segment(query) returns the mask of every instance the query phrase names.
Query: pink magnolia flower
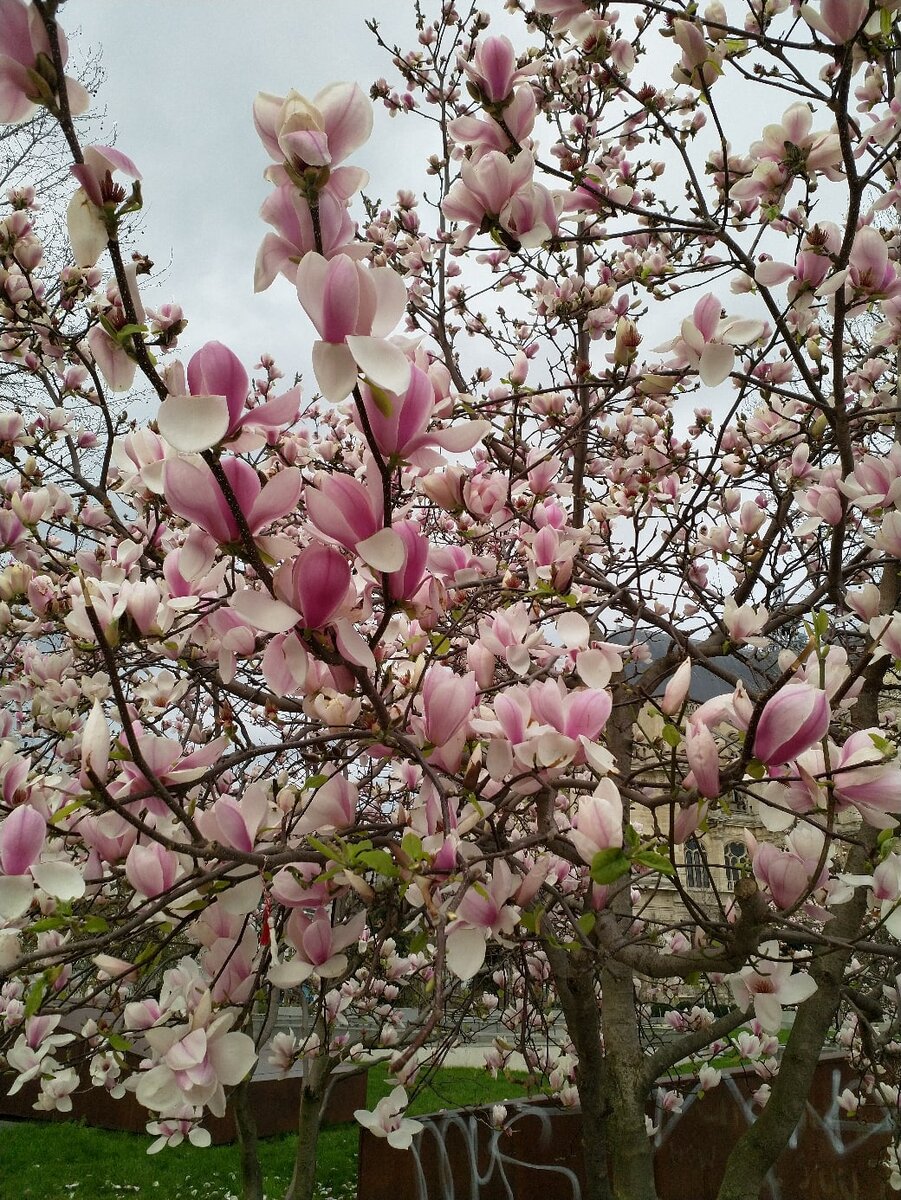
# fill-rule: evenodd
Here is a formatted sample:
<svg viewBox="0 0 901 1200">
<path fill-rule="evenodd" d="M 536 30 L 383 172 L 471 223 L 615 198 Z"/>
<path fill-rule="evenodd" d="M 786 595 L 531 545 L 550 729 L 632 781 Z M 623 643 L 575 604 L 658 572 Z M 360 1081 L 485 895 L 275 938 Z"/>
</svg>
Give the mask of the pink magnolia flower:
<svg viewBox="0 0 901 1200">
<path fill-rule="evenodd" d="M 390 1146 L 398 1150 L 406 1150 L 410 1148 L 413 1137 L 422 1131 L 423 1123 L 401 1116 L 408 1103 L 407 1093 L 402 1086 L 397 1086 L 387 1097 L 383 1097 L 372 1111 L 360 1109 L 354 1111 L 354 1119 L 377 1137 L 385 1138 Z"/>
<path fill-rule="evenodd" d="M 800 8 L 800 14 L 810 27 L 837 45 L 842 45 L 853 39 L 860 29 L 867 17 L 869 10 L 869 0 L 820 0 L 819 11 L 810 3 L 803 3 Z"/>
<path fill-rule="evenodd" d="M 263 832 L 273 824 L 274 816 L 268 790 L 260 784 L 250 784 L 239 799 L 228 795 L 220 795 L 212 807 L 197 814 L 198 826 L 207 837 L 246 853 L 252 852 L 259 842 Z"/>
<path fill-rule="evenodd" d="M 591 865 L 596 854 L 602 850 L 621 847 L 623 843 L 623 814 L 622 799 L 612 779 L 606 778 L 600 781 L 593 795 L 581 797 L 568 836 L 585 863 Z"/>
<path fill-rule="evenodd" d="M 828 862 L 817 875 L 816 871 L 825 839 L 823 832 L 810 824 L 801 824 L 788 836 L 786 850 L 781 850 L 771 843 L 757 844 L 755 839 L 751 845 L 753 874 L 768 890 L 779 908 L 790 908 L 806 893 L 824 886 L 828 879 Z"/>
<path fill-rule="evenodd" d="M 865 821 L 878 828 L 890 828 L 897 823 L 897 815 L 901 810 L 901 768 L 894 762 L 886 761 L 876 742 L 882 740 L 879 730 L 867 729 L 852 734 L 840 749 L 837 756 L 831 758 L 834 792 L 839 812 L 853 805 Z"/>
<path fill-rule="evenodd" d="M 300 835 L 344 829 L 354 824 L 356 819 L 358 792 L 357 786 L 341 773 L 333 775 L 313 793 L 299 820 L 293 827 L 293 834 Z"/>
<path fill-rule="evenodd" d="M 519 882 L 502 859 L 495 863 L 488 885 L 472 883 L 457 907 L 447 940 L 447 966 L 459 978 L 465 980 L 476 974 L 484 962 L 488 937 L 508 937 L 513 931 L 519 919 L 519 909 L 508 903 L 518 891 Z"/>
<path fill-rule="evenodd" d="M 783 1015 L 782 1006 L 800 1003 L 815 993 L 817 985 L 810 975 L 802 971 L 792 974 L 792 963 L 788 961 L 778 961 L 779 947 L 777 942 L 768 942 L 760 946 L 760 958 L 756 966 L 749 965 L 740 972 L 727 977 L 736 1004 L 745 1011 L 753 1003 L 755 1014 L 765 1032 L 776 1033 L 781 1029 Z"/>
<path fill-rule="evenodd" d="M 469 59 L 458 57 L 458 62 L 472 82 L 475 91 L 483 102 L 494 104 L 507 100 L 515 83 L 538 70 L 536 64 L 529 64 L 522 68 L 517 68 L 514 48 L 509 39 L 503 36 L 489 36 L 481 39 L 477 45 L 473 57 Z"/>
<path fill-rule="evenodd" d="M 36 9 L 22 0 L 0 0 L 0 106 L 0 123 L 22 122 L 32 116 L 45 95 L 46 81 L 39 83 L 40 76 L 36 69 L 39 55 L 48 62 L 52 62 L 52 54 L 45 27 Z M 90 103 L 90 96 L 80 83 L 66 75 L 63 80 L 71 112 L 76 116 L 86 111 Z M 68 60 L 68 45 L 62 30 L 58 28 L 58 40 L 63 67 Z"/>
<path fill-rule="evenodd" d="M 44 844 L 47 826 L 43 817 L 33 808 L 26 804 L 17 807 L 0 824 L 0 866 L 5 876 L 23 876 L 39 858 Z"/>
<path fill-rule="evenodd" d="M 422 698 L 424 714 L 424 730 L 427 741 L 440 748 L 451 741 L 454 735 L 469 718 L 475 704 L 477 686 L 474 674 L 470 672 L 462 676 L 457 675 L 453 670 L 435 662 L 424 674 L 422 688 Z"/>
<path fill-rule="evenodd" d="M 278 987 L 286 988 L 296 987 L 312 975 L 322 979 L 339 978 L 348 968 L 348 959 L 343 950 L 361 939 L 366 923 L 366 912 L 361 911 L 343 925 L 333 926 L 328 911 L 318 910 L 311 919 L 299 907 L 291 911 L 285 930 L 286 941 L 296 950 L 291 961 L 274 963 L 269 972 L 269 980 Z"/>
<path fill-rule="evenodd" d="M 725 48 L 718 44 L 713 46 L 708 43 L 700 26 L 691 21 L 677 20 L 673 22 L 673 36 L 682 53 L 679 64 L 673 69 L 672 78 L 677 83 L 684 83 L 699 89 L 703 86 L 710 88 L 722 73 L 722 60 L 725 54 Z"/>
<path fill-rule="evenodd" d="M 158 896 L 167 891 L 173 886 L 180 872 L 178 859 L 174 853 L 156 842 L 145 844 L 136 844 L 131 847 L 125 862 L 125 873 L 128 880 L 139 895 L 151 898 Z"/>
<path fill-rule="evenodd" d="M 316 487 L 308 486 L 305 493 L 308 516 L 318 532 L 350 550 L 379 572 L 395 572 L 405 567 L 406 545 L 400 534 L 383 525 L 383 499 L 380 480 L 374 470 L 370 470 L 364 482 L 346 474 L 337 472 L 321 476 Z"/>
<path fill-rule="evenodd" d="M 232 543 L 241 539 L 238 523 L 210 467 L 198 456 L 166 460 L 163 476 L 166 499 L 173 512 L 198 526 L 222 544 Z M 296 508 L 301 493 L 302 481 L 299 470 L 293 467 L 280 470 L 263 485 L 253 467 L 242 459 L 230 456 L 221 459 L 221 466 L 252 534 L 258 533 L 273 522 Z"/>
<path fill-rule="evenodd" d="M 709 293 L 696 304 L 691 318 L 686 318 L 682 323 L 680 337 L 659 347 L 659 351 L 673 351 L 675 365 L 686 366 L 699 372 L 702 382 L 709 387 L 717 386 L 727 378 L 733 369 L 736 346 L 750 345 L 763 335 L 765 327 L 763 322 L 751 319 L 731 318 L 721 319 L 721 302 L 715 294 Z"/>
<path fill-rule="evenodd" d="M 528 694 L 534 718 L 550 729 L 540 733 L 537 750 L 538 760 L 544 766 L 560 765 L 571 762 L 578 764 L 585 762 L 590 744 L 596 742 L 612 711 L 612 699 L 608 691 L 590 688 L 568 691 L 560 679 L 550 679 L 530 685 Z"/>
<path fill-rule="evenodd" d="M 769 612 L 765 606 L 737 605 L 734 598 L 730 595 L 725 601 L 723 613 L 723 622 L 732 640 L 738 643 L 745 643 L 760 647 L 768 645 L 769 639 L 759 636 L 769 617 Z"/>
<path fill-rule="evenodd" d="M 273 434 L 296 419 L 300 398 L 300 389 L 296 387 L 252 409 L 247 409 L 248 377 L 238 357 L 221 342 L 208 342 L 190 360 L 187 373 L 188 394 L 173 394 L 163 401 L 156 417 L 160 434 L 177 450 L 187 453 L 203 451 L 227 439 L 234 439 L 243 430 L 253 430 L 259 435 Z M 253 441 L 247 446 L 247 438 L 242 438 L 242 448 L 251 448 Z"/>
<path fill-rule="evenodd" d="M 229 739 L 224 734 L 186 756 L 178 740 L 144 733 L 136 726 L 136 739 L 144 762 L 155 779 L 167 787 L 178 787 L 199 778 L 221 755 Z M 119 773 L 110 785 L 110 792 L 118 800 L 124 802 L 140 801 L 148 810 L 160 816 L 166 816 L 170 813 L 163 801 L 156 796 L 150 782 L 135 762 L 122 761 Z M 120 746 L 127 750 L 127 742 L 123 734 L 120 738 Z"/>
<path fill-rule="evenodd" d="M 306 254 L 318 251 L 328 260 L 338 254 L 351 252 L 355 226 L 348 212 L 346 202 L 330 184 L 317 194 L 317 214 L 320 240 L 317 244 L 313 219 L 308 200 L 291 183 L 275 188 L 263 203 L 260 212 L 262 219 L 274 227 L 276 232 L 266 234 L 257 255 L 253 289 L 258 293 L 268 288 L 279 272 L 296 286 L 298 264 Z"/>
<path fill-rule="evenodd" d="M 357 84 L 334 83 L 321 90 L 311 102 L 292 89 L 284 98 L 265 93 L 258 94 L 253 105 L 254 124 L 268 154 L 278 163 L 288 163 L 293 169 L 302 171 L 309 167 L 335 167 L 368 140 L 372 130 L 372 106 Z"/>
<path fill-rule="evenodd" d="M 777 197 L 788 189 L 797 176 L 812 176 L 818 172 L 833 180 L 842 177 L 842 151 L 837 131 L 810 133 L 813 115 L 807 104 L 800 102 L 789 107 L 783 115 L 781 124 L 772 124 L 765 127 L 762 139 L 754 142 L 750 148 L 750 157 L 757 164 L 748 178 L 736 181 L 730 193 L 741 201 L 765 195 Z"/>
<path fill-rule="evenodd" d="M 525 146 L 534 126 L 537 110 L 535 95 L 530 87 L 523 86 L 516 89 L 503 110 L 503 126 L 487 112 L 481 116 L 465 115 L 456 118 L 448 124 L 448 134 L 456 143 L 467 146 L 471 160 L 477 160 L 491 151 L 507 152 L 511 144 L 511 136 L 521 146 Z"/>
<path fill-rule="evenodd" d="M 708 725 L 694 714 L 687 722 L 685 737 L 685 752 L 693 781 L 701 795 L 711 799 L 718 797 L 720 793 L 720 780 L 718 752 L 715 740 Z"/>
<path fill-rule="evenodd" d="M 755 735 L 754 755 L 768 766 L 780 765 L 795 759 L 821 739 L 827 732 L 831 718 L 827 693 L 806 683 L 795 682 L 784 687 L 766 703 L 760 718 Z"/>
<path fill-rule="evenodd" d="M 48 858 L 43 855 L 47 826 L 43 817 L 26 803 L 18 806 L 0 824 L 0 917 L 12 922 L 26 912 L 32 902 L 35 884 L 56 899 L 69 900 L 79 898 L 85 894 L 85 881 L 81 872 L 71 863 Z"/>
<path fill-rule="evenodd" d="M 320 629 L 331 623 L 337 614 L 346 605 L 351 578 L 351 568 L 343 554 L 333 547 L 319 542 L 312 542 L 280 569 L 275 578 L 276 595 L 293 608 L 306 629 Z"/>
<path fill-rule="evenodd" d="M 449 219 L 463 223 L 464 227 L 457 239 L 464 246 L 482 226 L 486 218 L 495 219 L 502 229 L 524 247 L 536 247 L 552 236 L 557 226 L 558 205 L 547 189 L 533 183 L 534 158 L 524 149 L 512 161 L 501 151 L 490 151 L 474 161 L 463 161 L 460 176 L 451 187 L 441 209 Z"/>
<path fill-rule="evenodd" d="M 229 1032 L 238 1014 L 236 1010 L 222 1011 L 211 1017 L 208 1004 L 195 1010 L 188 1024 L 177 1026 L 153 1027 L 145 1030 L 143 1035 L 158 1063 L 139 1076 L 136 1093 L 139 1104 L 155 1112 L 170 1112 L 185 1104 L 197 1107 L 208 1107 L 214 1115 L 223 1116 L 225 1111 L 225 1087 L 236 1086 L 245 1076 L 257 1058 L 254 1042 L 247 1034 Z"/>
<path fill-rule="evenodd" d="M 127 198 L 125 187 L 113 180 L 113 174 L 117 171 L 135 181 L 141 180 L 141 174 L 132 160 L 114 147 L 90 146 L 84 149 L 84 162 L 73 165 L 70 169 L 81 185 L 70 201 L 67 216 L 69 238 L 77 264 L 82 267 L 92 267 L 106 248 L 111 231 L 106 221 Z"/>
<path fill-rule="evenodd" d="M 489 429 L 489 422 L 477 420 L 462 422 L 444 429 L 428 430 L 435 407 L 435 395 L 432 381 L 426 373 L 415 365 L 410 370 L 409 386 L 401 395 L 380 389 L 374 390 L 365 383 L 361 389 L 364 410 L 376 445 L 386 459 L 404 460 L 420 467 L 442 466 L 445 460 L 432 448 L 439 447 L 451 453 L 460 453 L 471 449 Z M 353 422 L 362 430 L 362 419 L 355 409 Z"/>
<path fill-rule="evenodd" d="M 416 598 L 425 577 L 430 547 L 429 541 L 422 533 L 419 525 L 412 521 L 400 521 L 392 527 L 404 544 L 405 560 L 402 568 L 389 574 L 389 586 L 391 595 L 394 599 L 406 602 L 412 601 Z"/>
<path fill-rule="evenodd" d="M 685 659 L 668 682 L 660 703 L 661 710 L 669 716 L 678 713 L 684 704 L 690 689 L 692 668 L 690 659 Z"/>
<path fill-rule="evenodd" d="M 407 389 L 410 377 L 410 362 L 399 347 L 386 340 L 402 316 L 407 304 L 406 288 L 400 276 L 389 267 L 365 267 L 343 253 L 328 259 L 317 253 L 308 253 L 302 260 L 297 272 L 298 299 L 321 337 L 313 346 L 313 367 L 319 387 L 327 400 L 338 402 L 350 394 L 361 374 L 371 383 L 390 392 L 401 393 Z"/>
</svg>

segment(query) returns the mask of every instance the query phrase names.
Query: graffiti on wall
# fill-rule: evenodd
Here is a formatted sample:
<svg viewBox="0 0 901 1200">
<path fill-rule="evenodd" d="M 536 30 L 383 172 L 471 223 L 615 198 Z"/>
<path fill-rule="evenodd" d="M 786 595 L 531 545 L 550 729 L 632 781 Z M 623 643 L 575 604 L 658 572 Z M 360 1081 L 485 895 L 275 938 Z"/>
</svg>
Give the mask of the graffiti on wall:
<svg viewBox="0 0 901 1200">
<path fill-rule="evenodd" d="M 491 1107 L 447 1111 L 419 1118 L 424 1127 L 409 1153 L 399 1154 L 367 1134 L 361 1162 L 359 1200 L 396 1200 L 397 1195 L 422 1200 L 582 1200 L 581 1115 L 578 1109 L 560 1109 L 541 1100 L 507 1101 L 502 1121 L 492 1123 Z M 833 1200 L 835 1195 L 876 1200 L 889 1195 L 881 1163 L 892 1132 L 892 1116 L 871 1106 L 868 1119 L 850 1117 L 839 1102 L 843 1091 L 853 1082 L 847 1065 L 837 1060 L 821 1062 L 809 1102 L 784 1154 L 767 1179 L 770 1200 L 795 1200 L 800 1181 L 809 1200 Z M 653 1142 L 661 1200 L 690 1194 L 698 1200 L 714 1200 L 731 1146 L 756 1119 L 760 1110 L 749 1095 L 759 1081 L 740 1072 L 724 1072 L 719 1086 L 702 1097 L 698 1083 L 686 1088 L 679 1112 L 668 1111 L 658 1097 Z"/>
</svg>

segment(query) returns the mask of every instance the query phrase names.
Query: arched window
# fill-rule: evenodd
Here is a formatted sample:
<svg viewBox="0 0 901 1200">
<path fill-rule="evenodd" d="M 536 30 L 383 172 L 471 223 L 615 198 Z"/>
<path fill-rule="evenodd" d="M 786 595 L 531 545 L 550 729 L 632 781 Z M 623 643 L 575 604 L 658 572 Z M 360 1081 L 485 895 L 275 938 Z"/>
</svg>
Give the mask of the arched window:
<svg viewBox="0 0 901 1200">
<path fill-rule="evenodd" d="M 747 849 L 743 842 L 729 842 L 725 848 L 724 855 L 727 889 L 733 890 L 738 880 L 746 874 L 750 864 Z"/>
<path fill-rule="evenodd" d="M 711 887 L 711 879 L 705 853 L 695 837 L 691 837 L 685 844 L 684 858 L 686 871 L 686 886 L 690 889 L 707 889 Z"/>
</svg>

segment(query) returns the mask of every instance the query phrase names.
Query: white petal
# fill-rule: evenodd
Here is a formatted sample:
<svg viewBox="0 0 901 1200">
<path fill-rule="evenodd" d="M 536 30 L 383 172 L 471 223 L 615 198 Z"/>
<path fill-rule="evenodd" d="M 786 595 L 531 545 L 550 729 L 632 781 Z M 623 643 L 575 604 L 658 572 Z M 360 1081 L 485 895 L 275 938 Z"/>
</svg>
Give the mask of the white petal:
<svg viewBox="0 0 901 1200">
<path fill-rule="evenodd" d="M 9 876 L 0 877 L 0 917 L 10 921 L 16 920 L 29 909 L 34 892 L 34 885 L 29 875 Z"/>
<path fill-rule="evenodd" d="M 381 338 L 390 334 L 400 320 L 406 308 L 408 299 L 406 287 L 402 278 L 396 271 L 389 267 L 370 268 L 369 276 L 375 287 L 377 298 L 377 309 L 371 325 L 371 331 L 374 337 Z"/>
<path fill-rule="evenodd" d="M 506 647 L 505 656 L 508 665 L 513 672 L 518 675 L 523 675 L 528 672 L 530 665 L 530 657 L 528 649 L 523 644 Z"/>
<path fill-rule="evenodd" d="M 576 663 L 576 671 L 582 681 L 588 687 L 596 689 L 602 689 L 606 687 L 612 675 L 609 656 L 599 649 L 584 650 L 578 656 Z"/>
<path fill-rule="evenodd" d="M 811 996 L 817 989 L 817 985 L 813 978 L 805 972 L 795 972 L 779 989 L 779 1001 L 786 1004 L 794 1004 L 802 1002 Z"/>
<path fill-rule="evenodd" d="M 316 967 L 314 973 L 321 978 L 336 978 L 341 975 L 346 971 L 348 964 L 348 957 L 344 954 L 338 954 L 332 956 L 324 963 Z"/>
<path fill-rule="evenodd" d="M 385 528 L 355 545 L 356 552 L 368 565 L 381 572 L 393 572 L 403 569 L 406 557 L 405 545 L 399 534 L 391 528 Z"/>
<path fill-rule="evenodd" d="M 345 620 L 335 623 L 334 627 L 337 646 L 340 652 L 346 660 L 369 671 L 375 671 L 376 663 L 372 650 L 360 633 L 354 628 L 350 622 Z"/>
<path fill-rule="evenodd" d="M 771 1033 L 778 1033 L 781 1027 L 783 1014 L 780 1000 L 774 993 L 758 993 L 753 996 L 755 1014 L 766 1032 Z"/>
<path fill-rule="evenodd" d="M 590 627 L 588 622 L 582 614 L 574 611 L 570 611 L 560 616 L 557 621 L 556 626 L 558 634 L 565 645 L 570 648 L 582 648 L 587 647 L 590 639 Z"/>
<path fill-rule="evenodd" d="M 243 589 L 234 593 L 230 605 L 255 628 L 261 631 L 278 634 L 286 632 L 294 627 L 299 619 L 299 614 L 288 605 L 281 601 L 272 598 L 268 594 L 247 589 Z"/>
<path fill-rule="evenodd" d="M 103 221 L 97 208 L 88 198 L 83 189 L 79 188 L 72 197 L 67 212 L 67 223 L 70 242 L 76 262 L 81 267 L 92 267 L 107 247 L 108 235 Z"/>
<path fill-rule="evenodd" d="M 83 897 L 86 889 L 85 879 L 75 866 L 69 863 L 55 862 L 39 863 L 30 869 L 36 883 L 47 893 L 57 899 L 67 901 Z"/>
<path fill-rule="evenodd" d="M 699 371 L 702 382 L 707 386 L 711 387 L 718 386 L 730 375 L 734 361 L 734 352 L 731 346 L 719 343 L 708 343 L 705 347 L 700 359 Z"/>
<path fill-rule="evenodd" d="M 298 986 L 311 976 L 313 969 L 311 964 L 296 958 L 287 963 L 280 963 L 272 966 L 269 971 L 268 976 L 269 981 L 275 986 L 287 990 Z"/>
<path fill-rule="evenodd" d="M 231 915 L 246 915 L 256 910 L 262 896 L 262 885 L 260 877 L 256 875 L 244 880 L 217 896 L 217 900 L 224 910 Z"/>
<path fill-rule="evenodd" d="M 461 980 L 470 979 L 481 967 L 484 961 L 486 952 L 486 939 L 484 933 L 477 929 L 463 928 L 458 930 L 452 930 L 447 939 L 446 961 L 449 969 Z"/>
<path fill-rule="evenodd" d="M 157 423 L 161 436 L 176 450 L 186 453 L 194 453 L 208 449 L 220 442 L 228 430 L 229 416 L 226 398 L 222 396 L 205 396 L 175 395 L 168 398 L 161 404 L 157 416 Z"/>
<path fill-rule="evenodd" d="M 336 344 L 319 341 L 314 344 L 312 356 L 313 367 L 317 382 L 324 398 L 334 403 L 338 403 L 349 395 L 357 382 L 358 368 L 353 356 L 345 344 Z"/>
<path fill-rule="evenodd" d="M 763 335 L 765 327 L 763 322 L 753 319 L 736 319 L 728 323 L 722 334 L 724 340 L 732 345 L 747 345 L 756 341 Z"/>
<path fill-rule="evenodd" d="M 220 1083 L 226 1086 L 234 1086 L 241 1082 L 256 1062 L 257 1054 L 253 1039 L 244 1033 L 234 1032 L 210 1041 L 209 1054 Z"/>
<path fill-rule="evenodd" d="M 400 395 L 406 392 L 410 379 L 410 362 L 400 348 L 392 343 L 381 338 L 358 336 L 349 336 L 346 340 L 347 346 L 362 374 L 378 386 Z"/>
</svg>

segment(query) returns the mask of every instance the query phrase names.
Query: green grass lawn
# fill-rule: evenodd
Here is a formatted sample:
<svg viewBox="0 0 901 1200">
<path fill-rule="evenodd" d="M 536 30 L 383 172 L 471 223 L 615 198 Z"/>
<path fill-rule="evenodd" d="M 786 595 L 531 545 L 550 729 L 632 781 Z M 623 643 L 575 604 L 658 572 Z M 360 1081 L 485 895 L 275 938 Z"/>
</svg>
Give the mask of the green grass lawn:
<svg viewBox="0 0 901 1200">
<path fill-rule="evenodd" d="M 0 1200 L 229 1200 L 240 1195 L 238 1154 L 235 1146 L 198 1149 L 186 1144 L 151 1156 L 146 1155 L 151 1137 L 97 1130 L 77 1124 L 21 1123 L 0 1127 Z M 419 1094 L 409 1110 L 413 1114 L 497 1101 L 523 1095 L 526 1088 L 517 1081 L 495 1080 L 483 1070 L 448 1068 L 438 1072 L 432 1085 Z M 320 1137 L 317 1176 L 320 1200 L 346 1200 L 355 1195 L 359 1127 L 355 1123 L 325 1129 Z M 280 1200 L 292 1172 L 295 1138 L 281 1137 L 262 1141 L 261 1156 L 268 1200 Z M 395 1086 L 383 1066 L 370 1071 L 367 1101 L 370 1108 Z"/>
</svg>

